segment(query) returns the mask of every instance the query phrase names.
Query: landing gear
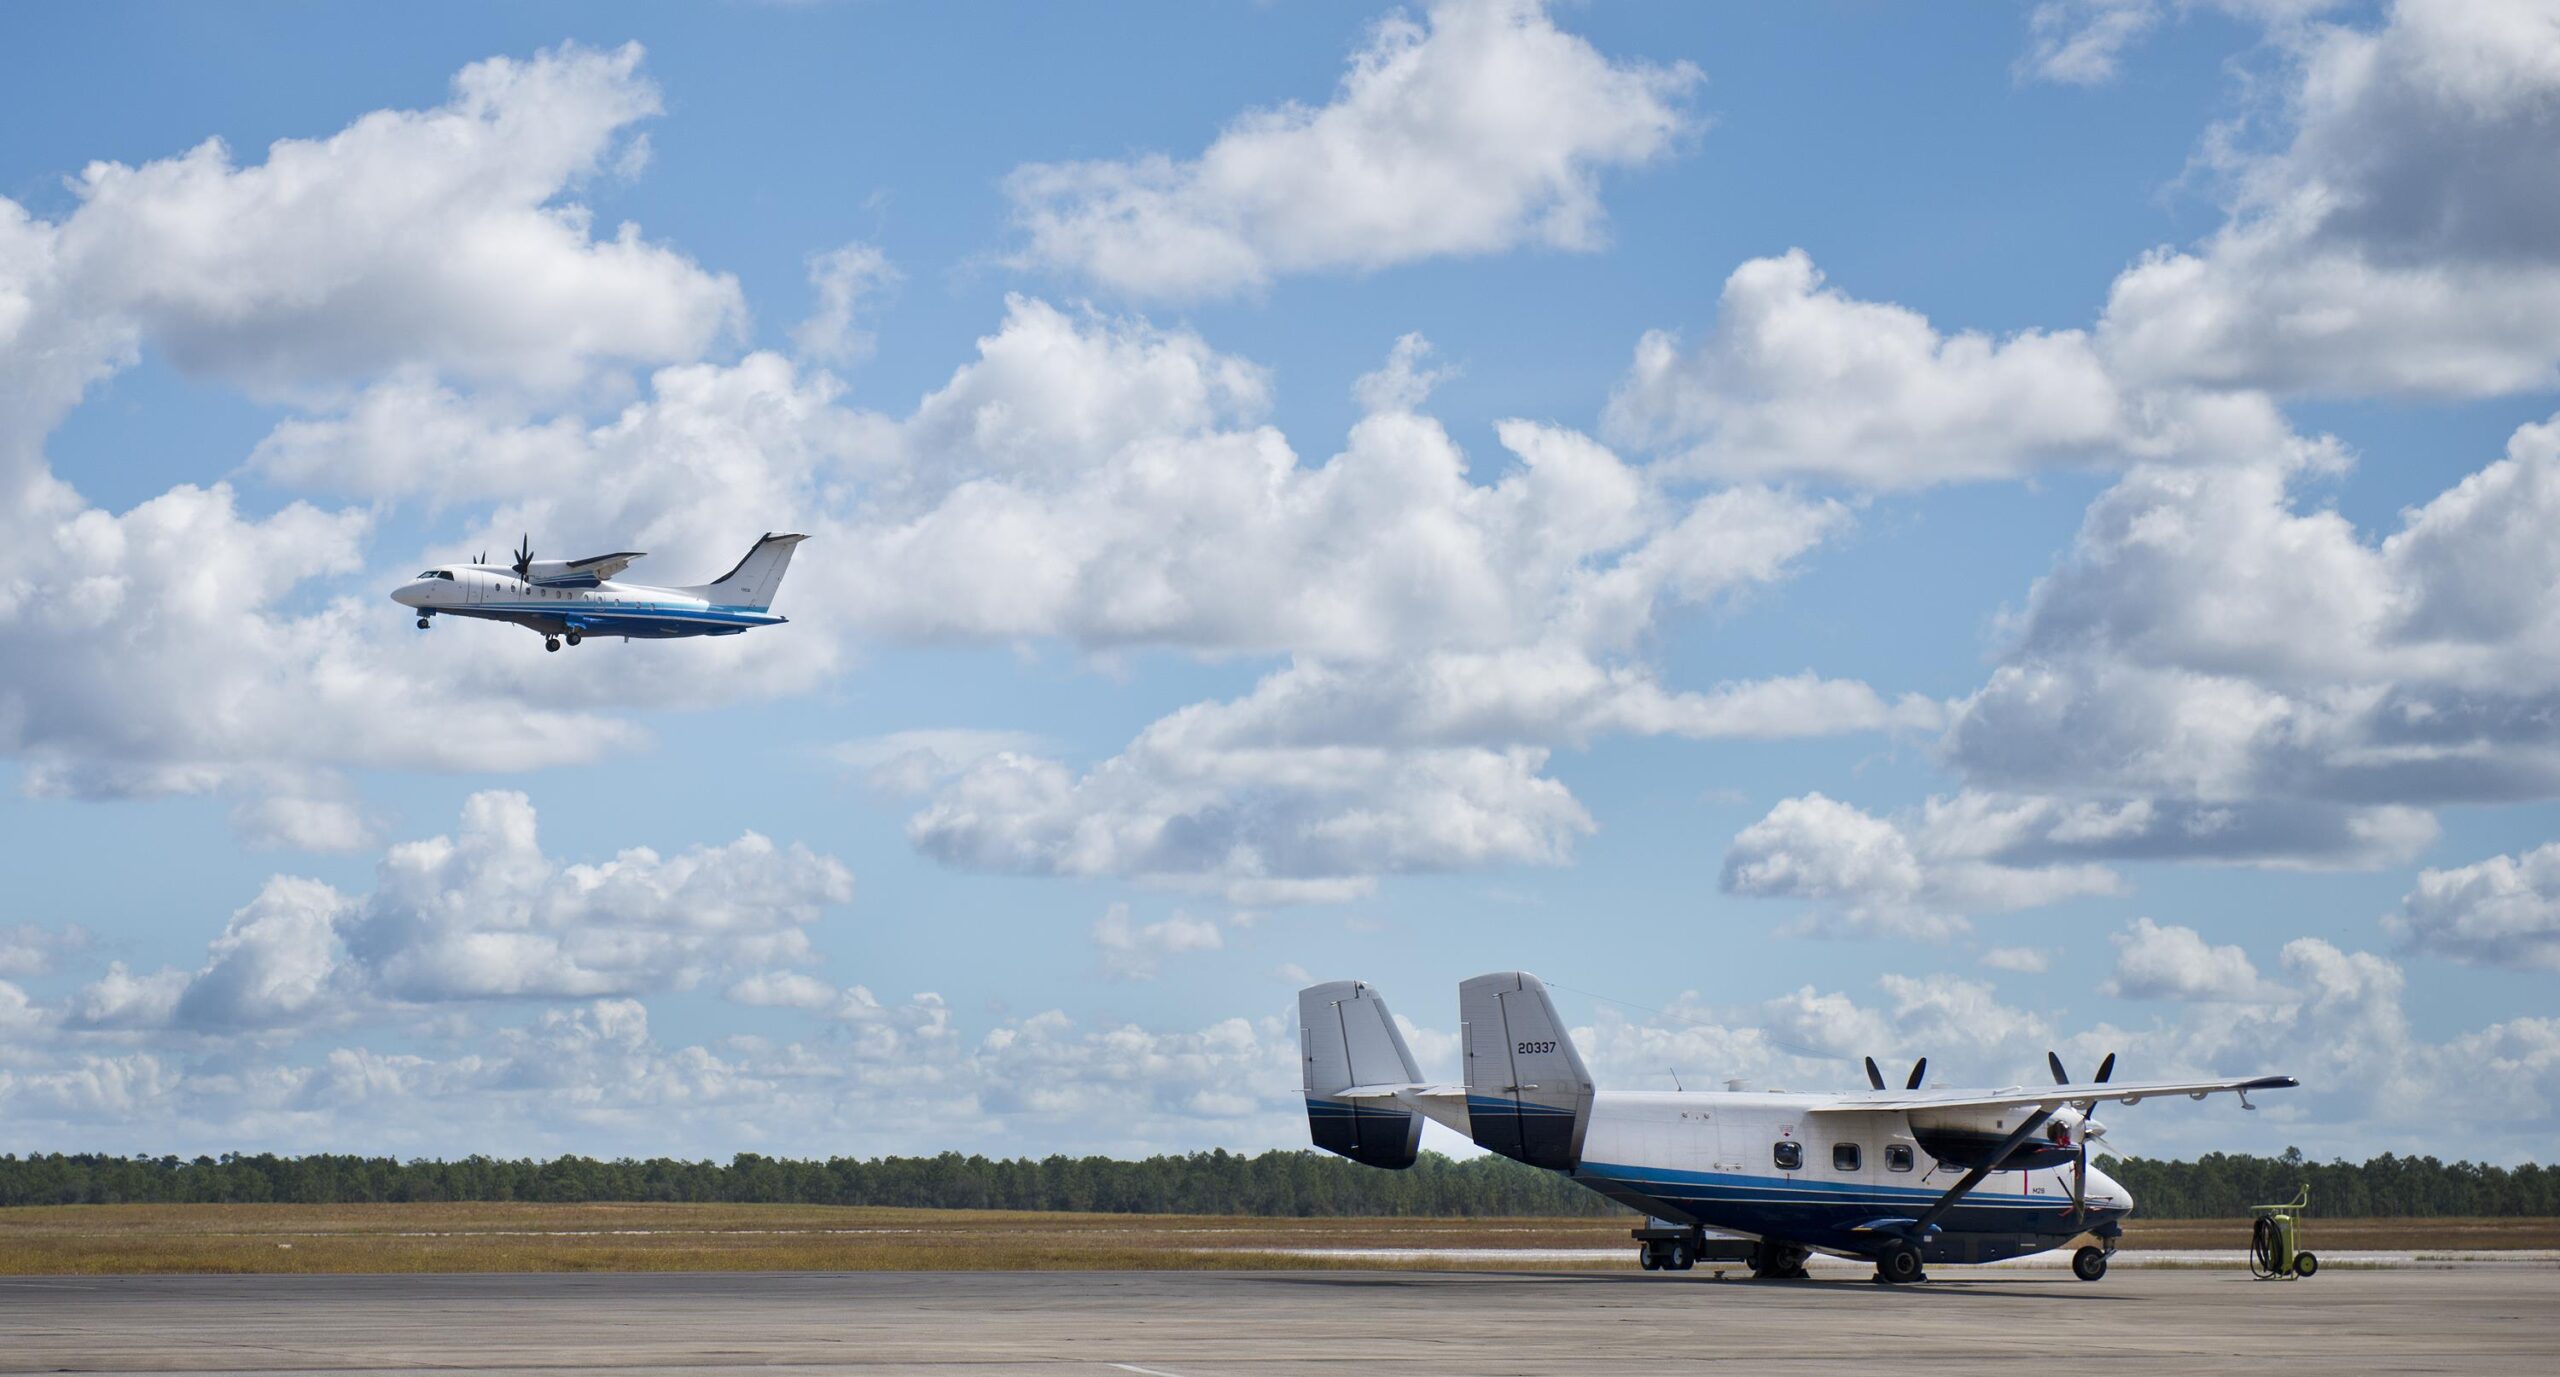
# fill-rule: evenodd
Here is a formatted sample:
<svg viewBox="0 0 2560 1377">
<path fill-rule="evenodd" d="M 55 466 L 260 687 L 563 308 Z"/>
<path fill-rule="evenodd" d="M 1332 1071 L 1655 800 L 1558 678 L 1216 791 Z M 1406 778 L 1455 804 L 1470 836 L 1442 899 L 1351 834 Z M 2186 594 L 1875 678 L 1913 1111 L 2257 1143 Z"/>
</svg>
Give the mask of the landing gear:
<svg viewBox="0 0 2560 1377">
<path fill-rule="evenodd" d="M 545 636 L 545 648 L 547 652 L 557 652 L 561 647 L 560 640 L 556 637 Z"/>
<path fill-rule="evenodd" d="M 1895 1241 L 1887 1245 L 1877 1256 L 1876 1280 L 1886 1284 L 1910 1284 L 1925 1280 L 1922 1255 L 1918 1247 L 1907 1241 Z"/>
<path fill-rule="evenodd" d="M 422 615 L 416 619 L 416 625 L 418 629 L 429 629 L 431 623 L 429 617 Z"/>
<path fill-rule="evenodd" d="M 569 631 L 565 637 L 567 644 L 573 647 L 580 645 L 582 641 L 581 633 L 574 631 Z"/>
<path fill-rule="evenodd" d="M 2095 1246 L 2083 1246 L 2075 1252 L 2072 1261 L 2072 1271 L 2078 1279 L 2088 1282 L 2094 1282 L 2103 1278 L 2108 1270 L 2109 1260 L 2107 1251 Z"/>
<path fill-rule="evenodd" d="M 1755 1280 L 1809 1280 L 1804 1264 L 1810 1255 L 1809 1250 L 1786 1244 L 1764 1241 L 1753 1244 L 1748 1262 Z"/>
</svg>

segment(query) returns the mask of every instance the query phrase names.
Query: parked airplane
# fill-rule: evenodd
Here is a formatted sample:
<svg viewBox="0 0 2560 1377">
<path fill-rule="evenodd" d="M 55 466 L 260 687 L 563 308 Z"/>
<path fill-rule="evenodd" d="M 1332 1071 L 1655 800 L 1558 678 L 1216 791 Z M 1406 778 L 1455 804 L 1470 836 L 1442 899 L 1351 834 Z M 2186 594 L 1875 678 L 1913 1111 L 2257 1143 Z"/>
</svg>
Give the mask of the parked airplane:
<svg viewBox="0 0 2560 1377">
<path fill-rule="evenodd" d="M 514 622 L 542 633 L 547 651 L 558 651 L 563 638 L 574 647 L 589 635 L 656 638 L 738 634 L 750 628 L 784 623 L 787 619 L 767 611 L 802 535 L 767 533 L 727 575 L 701 586 L 659 587 L 611 581 L 643 552 L 621 552 L 565 561 L 535 561 L 528 537 L 508 565 L 464 564 L 429 568 L 390 596 L 417 611 L 417 626 L 425 630 L 437 614 Z"/>
<path fill-rule="evenodd" d="M 2083 1281 L 2102 1278 L 2133 1204 L 2130 1193 L 2088 1162 L 2091 1141 L 2105 1132 L 2090 1116 L 2098 1101 L 2237 1093 L 2297 1086 L 2292 1076 L 2111 1084 L 2112 1054 L 2092 1082 L 2071 1082 L 2057 1056 L 2047 1054 L 2055 1085 L 1981 1090 L 1922 1089 L 1925 1057 L 1897 1091 L 1867 1059 L 1867 1093 L 1599 1092 L 1538 978 L 1520 971 L 1481 975 L 1460 984 L 1464 1084 L 1426 1084 L 1377 989 L 1356 980 L 1315 985 L 1299 992 L 1304 1088 L 1314 1144 L 1367 1165 L 1399 1169 L 1415 1162 L 1424 1117 L 1448 1126 L 1489 1150 L 1549 1170 L 1661 1220 L 1751 1239 L 1748 1261 L 1757 1278 L 1801 1278 L 1811 1252 L 1874 1260 L 1881 1282 L 1924 1281 L 1924 1264 L 1988 1262 L 2055 1249 L 2084 1234 L 2099 1240 L 2076 1251 L 2072 1268 Z M 1695 1254 L 1659 1255 L 1647 1247 L 1646 1265 L 1690 1266 Z M 2015 1180 L 1976 1192 L 1995 1171 Z"/>
</svg>

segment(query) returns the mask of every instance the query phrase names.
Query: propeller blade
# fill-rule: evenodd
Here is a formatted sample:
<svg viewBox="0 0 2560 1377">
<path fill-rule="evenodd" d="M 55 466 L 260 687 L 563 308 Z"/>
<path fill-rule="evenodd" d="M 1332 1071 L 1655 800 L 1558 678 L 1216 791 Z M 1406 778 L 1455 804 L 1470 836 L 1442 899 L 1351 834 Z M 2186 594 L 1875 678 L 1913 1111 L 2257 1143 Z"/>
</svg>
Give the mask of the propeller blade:
<svg viewBox="0 0 2560 1377">
<path fill-rule="evenodd" d="M 2070 1084 L 2070 1078 L 2058 1053 L 2048 1050 L 2048 1064 L 2056 1084 Z"/>
<path fill-rule="evenodd" d="M 529 573 L 533 552 L 529 542 L 529 533 L 521 538 L 513 567 L 519 578 L 529 580 Z"/>
<path fill-rule="evenodd" d="M 1864 1059 L 1864 1069 L 1872 1089 L 1880 1091 L 1886 1088 L 1886 1083 L 1877 1064 L 1871 1055 Z"/>
<path fill-rule="evenodd" d="M 2100 1083 L 2105 1083 L 2109 1081 L 2117 1059 L 2116 1054 L 2110 1051 L 2103 1059 L 2095 1076 L 2095 1082 Z"/>
<path fill-rule="evenodd" d="M 2087 1186 L 2089 1141 L 2084 1130 L 2079 1143 L 2079 1151 L 2076 1158 L 2073 1191 L 2073 1206 L 2076 1219 L 2085 1222 L 2087 1211 Z"/>
<path fill-rule="evenodd" d="M 1927 1065 L 1927 1058 L 1923 1057 L 1916 1060 L 1906 1083 L 1906 1090 L 1916 1090 L 1921 1088 Z"/>
</svg>

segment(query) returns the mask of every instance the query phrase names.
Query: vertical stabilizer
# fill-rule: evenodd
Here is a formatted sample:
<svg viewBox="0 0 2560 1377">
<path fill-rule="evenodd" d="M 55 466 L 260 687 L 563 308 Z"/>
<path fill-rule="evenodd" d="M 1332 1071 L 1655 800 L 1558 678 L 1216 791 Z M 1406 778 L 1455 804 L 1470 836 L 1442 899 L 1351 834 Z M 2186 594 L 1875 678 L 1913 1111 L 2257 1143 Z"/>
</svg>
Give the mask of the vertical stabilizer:
<svg viewBox="0 0 2560 1377">
<path fill-rule="evenodd" d="M 1379 992 L 1361 981 L 1335 981 L 1305 988 L 1299 995 L 1304 1088 L 1313 1142 L 1321 1148 L 1372 1166 L 1402 1169 L 1417 1160 L 1422 1116 L 1384 1097 L 1342 1098 L 1352 1088 L 1405 1087 L 1419 1084 L 1419 1070 Z"/>
<path fill-rule="evenodd" d="M 1569 1170 L 1578 1165 L 1596 1088 L 1540 981 L 1526 972 L 1503 972 L 1478 976 L 1461 983 L 1460 998 L 1470 1133 L 1486 1149 L 1544 1168 Z"/>
<path fill-rule="evenodd" d="M 708 584 L 682 590 L 702 597 L 714 605 L 768 610 L 797 545 L 806 539 L 806 535 L 767 533 L 729 573 Z"/>
</svg>

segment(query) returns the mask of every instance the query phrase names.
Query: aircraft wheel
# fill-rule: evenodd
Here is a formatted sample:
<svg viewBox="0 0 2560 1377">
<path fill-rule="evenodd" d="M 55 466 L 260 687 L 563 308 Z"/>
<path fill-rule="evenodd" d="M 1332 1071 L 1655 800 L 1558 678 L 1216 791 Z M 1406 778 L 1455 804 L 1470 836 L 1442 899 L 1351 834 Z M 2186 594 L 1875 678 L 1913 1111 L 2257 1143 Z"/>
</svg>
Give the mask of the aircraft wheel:
<svg viewBox="0 0 2560 1377">
<path fill-rule="evenodd" d="M 2075 1276 L 2084 1281 L 2093 1282 L 2102 1279 L 2108 1270 L 2109 1262 L 2107 1254 L 2100 1248 L 2093 1246 L 2084 1246 L 2075 1252 L 2072 1261 L 2072 1269 Z"/>
<path fill-rule="evenodd" d="M 560 648 L 560 641 L 554 637 L 545 637 L 545 648 L 547 652 L 557 652 Z"/>
<path fill-rule="evenodd" d="M 566 635 L 567 644 L 573 647 L 580 645 L 582 642 L 582 635 L 577 632 L 571 632 Z"/>
<path fill-rule="evenodd" d="M 1897 1241 L 1886 1246 L 1877 1258 L 1877 1274 L 1879 1279 L 1888 1284 L 1907 1284 L 1919 1281 L 1923 1278 L 1923 1260 L 1918 1248 L 1906 1241 Z"/>
<path fill-rule="evenodd" d="M 420 616 L 416 621 L 416 626 L 420 629 L 428 629 L 430 626 L 430 620 L 424 616 Z"/>
<path fill-rule="evenodd" d="M 2308 1278 L 2315 1275 L 2319 1265 L 2315 1254 L 2306 1251 L 2296 1253 L 2294 1275 L 2299 1278 Z"/>
</svg>

